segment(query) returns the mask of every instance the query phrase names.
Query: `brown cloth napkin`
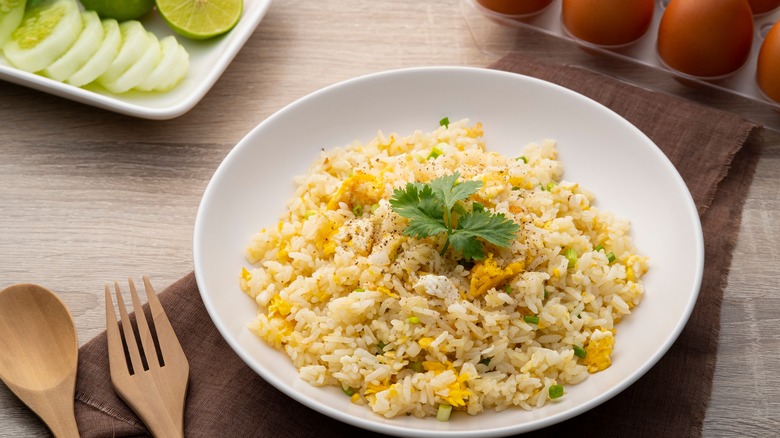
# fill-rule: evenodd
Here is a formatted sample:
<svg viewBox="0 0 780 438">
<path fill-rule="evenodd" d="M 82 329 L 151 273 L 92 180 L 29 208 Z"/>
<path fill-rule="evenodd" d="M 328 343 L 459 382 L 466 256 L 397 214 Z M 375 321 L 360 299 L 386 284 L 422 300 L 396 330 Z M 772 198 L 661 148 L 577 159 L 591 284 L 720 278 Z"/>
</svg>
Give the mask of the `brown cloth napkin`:
<svg viewBox="0 0 780 438">
<path fill-rule="evenodd" d="M 703 223 L 705 240 L 705 273 L 698 302 L 684 331 L 668 353 L 641 379 L 617 396 L 591 411 L 559 424 L 532 433 L 527 436 L 688 437 L 700 435 L 712 384 L 717 348 L 721 302 L 744 201 L 758 158 L 757 126 L 734 115 L 694 104 L 679 98 L 638 88 L 608 77 L 578 68 L 544 64 L 513 54 L 499 61 L 493 68 L 534 76 L 571 88 L 600 102 L 622 115 L 648 135 L 673 162 L 691 191 Z M 159 294 L 190 362 L 191 378 L 185 416 L 185 432 L 187 437 L 331 437 L 376 435 L 338 422 L 309 409 L 289 398 L 264 381 L 239 359 L 220 336 L 203 306 L 193 274 L 189 274 Z M 144 426 L 113 392 L 109 376 L 105 332 L 80 349 L 76 399 L 76 416 L 82 437 L 115 437 L 148 436 Z"/>
</svg>

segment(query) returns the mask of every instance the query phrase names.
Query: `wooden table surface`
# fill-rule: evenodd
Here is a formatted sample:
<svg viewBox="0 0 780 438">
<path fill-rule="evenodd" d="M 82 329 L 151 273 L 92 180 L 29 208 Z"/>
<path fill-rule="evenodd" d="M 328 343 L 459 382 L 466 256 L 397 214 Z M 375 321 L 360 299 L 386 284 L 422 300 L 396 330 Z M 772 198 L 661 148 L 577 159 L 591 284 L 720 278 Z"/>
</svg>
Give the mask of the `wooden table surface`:
<svg viewBox="0 0 780 438">
<path fill-rule="evenodd" d="M 103 287 L 104 282 L 147 273 L 159 290 L 193 269 L 191 244 L 194 220 L 202 192 L 220 161 L 249 130 L 286 104 L 322 87 L 363 74 L 404 67 L 431 65 L 487 66 L 502 54 L 472 37 L 457 0 L 390 0 L 375 2 L 352 0 L 277 0 L 251 38 L 206 97 L 189 113 L 170 121 L 148 121 L 111 113 L 9 83 L 0 82 L 0 288 L 19 282 L 36 282 L 55 290 L 72 310 L 82 344 L 104 330 Z M 766 146 L 747 200 L 723 306 L 721 335 L 713 393 L 704 428 L 704 436 L 776 436 L 780 427 L 780 280 L 776 258 L 780 244 L 780 136 L 767 131 L 763 137 Z M 0 437 L 48 436 L 43 424 L 0 384 Z M 564 63 L 581 61 L 590 55 L 550 37 L 530 36 L 521 49 L 540 59 Z M 702 99 L 713 104 L 731 105 L 705 95 Z M 625 76 L 645 74 L 626 67 Z M 675 88 L 662 81 L 658 88 Z"/>
</svg>

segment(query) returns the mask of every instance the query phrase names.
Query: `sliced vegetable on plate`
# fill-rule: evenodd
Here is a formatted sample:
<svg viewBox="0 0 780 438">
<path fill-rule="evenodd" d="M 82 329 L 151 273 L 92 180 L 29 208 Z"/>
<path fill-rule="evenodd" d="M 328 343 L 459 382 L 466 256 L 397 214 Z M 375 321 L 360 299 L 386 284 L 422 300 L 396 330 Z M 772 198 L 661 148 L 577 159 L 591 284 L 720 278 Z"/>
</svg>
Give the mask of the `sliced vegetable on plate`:
<svg viewBox="0 0 780 438">
<path fill-rule="evenodd" d="M 3 53 L 10 63 L 19 69 L 31 72 L 38 72 L 46 68 L 66 52 L 77 39 L 82 31 L 83 25 L 78 6 L 75 0 L 47 0 L 26 10 L 20 26 L 12 32 L 10 37 L 3 47 Z"/>
<path fill-rule="evenodd" d="M 60 57 L 43 70 L 43 74 L 58 81 L 63 81 L 67 79 L 77 71 L 97 52 L 104 38 L 104 31 L 103 26 L 97 13 L 93 11 L 85 11 L 81 13 L 83 28 L 78 38 L 68 50 Z"/>
<path fill-rule="evenodd" d="M 177 41 L 174 36 L 168 36 L 160 40 L 161 56 L 161 60 L 144 81 L 134 87 L 137 89 L 147 91 L 166 91 L 171 89 L 186 75 L 189 64 L 189 53 Z"/>
<path fill-rule="evenodd" d="M 21 70 L 42 75 L 58 81 L 80 87 L 96 83 L 112 93 L 121 94 L 133 89 L 145 91 L 167 91 L 176 86 L 186 75 L 190 65 L 188 52 L 173 36 L 166 36 L 164 44 L 138 20 L 118 21 L 112 17 L 122 17 L 142 15 L 149 12 L 153 3 L 135 0 L 125 3 L 85 0 L 88 8 L 93 4 L 100 10 L 83 9 L 77 0 L 0 0 L 0 46 L 2 53 L 11 65 Z"/>
<path fill-rule="evenodd" d="M 25 11 L 25 0 L 0 0 L 0 45 L 1 47 L 21 22 Z"/>
<path fill-rule="evenodd" d="M 86 85 L 94 81 L 107 70 L 118 53 L 122 40 L 118 22 L 113 19 L 106 19 L 101 21 L 103 29 L 103 38 L 98 49 L 88 61 L 77 71 L 64 81 L 78 87 Z"/>
</svg>

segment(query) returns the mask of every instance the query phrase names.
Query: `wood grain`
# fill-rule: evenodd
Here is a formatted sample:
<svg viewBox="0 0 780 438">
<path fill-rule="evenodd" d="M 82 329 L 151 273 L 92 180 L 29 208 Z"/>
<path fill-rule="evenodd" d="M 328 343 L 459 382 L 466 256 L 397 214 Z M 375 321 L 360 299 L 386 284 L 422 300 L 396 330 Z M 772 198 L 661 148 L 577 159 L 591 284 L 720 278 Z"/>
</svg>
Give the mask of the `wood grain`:
<svg viewBox="0 0 780 438">
<path fill-rule="evenodd" d="M 317 89 L 359 75 L 396 68 L 429 65 L 485 66 L 498 59 L 501 50 L 485 52 L 475 43 L 456 0 L 366 2 L 355 0 L 277 0 L 251 38 L 206 97 L 189 113 L 171 121 L 147 121 L 103 111 L 9 83 L 0 83 L 0 288 L 19 282 L 37 282 L 57 292 L 72 310 L 82 344 L 103 330 L 102 290 L 104 282 L 146 273 L 160 289 L 192 270 L 191 240 L 195 215 L 204 187 L 226 153 L 253 127 L 281 107 Z M 703 432 L 706 437 L 776 436 L 780 406 L 780 286 L 775 258 L 780 243 L 780 136 L 770 134 L 748 198 L 723 306 L 723 321 L 714 389 Z M 49 436 L 41 422 L 4 387 L 0 386 L 0 437 Z M 548 37 L 528 33 L 518 41 L 518 49 L 540 59 L 602 68 L 576 47 Z M 608 67 L 635 81 L 732 109 L 745 104 L 683 89 L 666 77 L 617 63 Z"/>
</svg>

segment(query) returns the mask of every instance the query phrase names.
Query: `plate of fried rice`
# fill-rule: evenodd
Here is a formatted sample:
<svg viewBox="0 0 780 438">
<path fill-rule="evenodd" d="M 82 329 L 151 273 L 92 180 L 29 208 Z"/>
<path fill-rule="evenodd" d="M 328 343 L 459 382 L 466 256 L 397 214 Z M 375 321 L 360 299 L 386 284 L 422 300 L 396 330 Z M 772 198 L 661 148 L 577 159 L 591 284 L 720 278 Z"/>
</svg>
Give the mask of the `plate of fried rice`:
<svg viewBox="0 0 780 438">
<path fill-rule="evenodd" d="M 196 279 L 206 308 L 223 337 L 248 366 L 281 391 L 318 412 L 359 427 L 391 435 L 427 437 L 503 436 L 531 431 L 583 414 L 630 386 L 665 354 L 688 320 L 698 295 L 703 267 L 703 239 L 697 211 L 683 180 L 663 153 L 641 131 L 605 107 L 570 90 L 533 78 L 494 70 L 458 67 L 427 67 L 377 73 L 330 86 L 294 102 L 259 124 L 224 159 L 207 187 L 196 218 L 193 250 Z"/>
</svg>

